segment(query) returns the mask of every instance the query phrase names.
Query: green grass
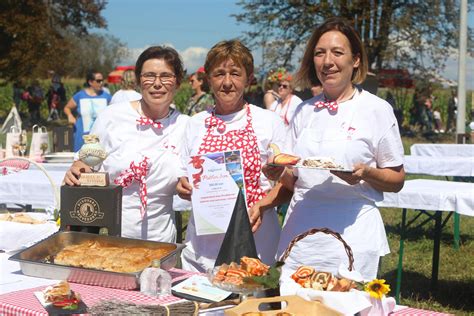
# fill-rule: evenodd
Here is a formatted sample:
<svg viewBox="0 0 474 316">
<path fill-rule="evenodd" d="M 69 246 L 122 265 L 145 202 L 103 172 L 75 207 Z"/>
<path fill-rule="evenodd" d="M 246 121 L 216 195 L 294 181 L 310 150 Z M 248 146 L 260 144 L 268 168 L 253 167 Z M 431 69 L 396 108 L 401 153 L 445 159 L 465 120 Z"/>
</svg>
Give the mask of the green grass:
<svg viewBox="0 0 474 316">
<path fill-rule="evenodd" d="M 451 218 L 443 229 L 441 242 L 438 289 L 435 293 L 430 291 L 432 253 L 433 249 L 433 234 L 434 228 L 432 223 L 428 223 L 424 227 L 414 230 L 410 230 L 405 241 L 405 245 L 401 293 L 401 304 L 419 308 L 448 312 L 458 315 L 474 315 L 474 274 L 474 218 L 461 215 L 461 243 L 459 251 L 453 248 L 453 219 Z M 383 258 L 380 271 L 380 277 L 385 278 L 392 288 L 391 295 L 395 295 L 396 273 L 398 262 L 401 216 L 401 209 L 382 208 L 381 211 L 385 225 L 390 246 L 391 253 Z M 416 215 L 416 211 L 408 210 L 408 220 Z"/>
</svg>

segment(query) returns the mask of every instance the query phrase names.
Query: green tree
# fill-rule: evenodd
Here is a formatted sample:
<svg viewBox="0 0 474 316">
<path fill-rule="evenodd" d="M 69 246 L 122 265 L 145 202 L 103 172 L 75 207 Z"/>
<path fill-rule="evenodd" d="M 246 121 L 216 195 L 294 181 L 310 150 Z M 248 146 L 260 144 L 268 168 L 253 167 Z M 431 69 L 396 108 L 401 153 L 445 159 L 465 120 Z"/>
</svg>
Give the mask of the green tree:
<svg viewBox="0 0 474 316">
<path fill-rule="evenodd" d="M 244 40 L 252 47 L 263 46 L 265 59 L 264 68 L 282 66 L 290 69 L 295 53 L 302 50 L 314 28 L 327 18 L 333 16 L 342 16 L 351 21 L 355 28 L 359 32 L 367 50 L 370 68 L 374 71 L 387 67 L 407 68 L 419 74 L 429 74 L 444 68 L 446 60 L 451 50 L 458 46 L 459 30 L 459 1 L 451 0 L 435 0 L 429 1 L 407 0 L 338 0 L 334 1 L 298 0 L 242 0 L 237 3 L 242 7 L 243 12 L 234 16 L 238 22 L 245 23 L 253 26 L 253 30 L 245 34 Z M 473 40 L 473 30 L 469 29 L 468 37 Z M 470 2 L 469 8 L 471 11 L 474 3 Z"/>
<path fill-rule="evenodd" d="M 94 69 L 104 74 L 105 77 L 122 59 L 128 56 L 129 52 L 122 42 L 112 35 L 89 34 L 82 37 L 81 40 L 71 37 L 70 47 L 65 58 L 67 62 L 61 65 L 61 69 L 66 74 L 76 77 L 84 78 L 87 71 Z"/>
<path fill-rule="evenodd" d="M 88 35 L 91 28 L 106 28 L 106 20 L 100 15 L 108 2 L 104 0 L 1 0 L 0 5 L 0 77 L 7 80 L 26 77 L 45 77 L 50 69 L 59 73 L 73 69 L 70 65 L 76 64 L 77 59 L 84 59 L 81 49 L 84 49 L 83 40 L 93 44 L 97 52 L 93 56 L 87 50 L 87 57 L 91 63 L 97 63 L 101 67 L 106 65 L 110 67 L 117 60 L 117 56 L 112 56 L 114 51 L 120 51 L 116 48 L 123 46 L 117 39 Z"/>
</svg>

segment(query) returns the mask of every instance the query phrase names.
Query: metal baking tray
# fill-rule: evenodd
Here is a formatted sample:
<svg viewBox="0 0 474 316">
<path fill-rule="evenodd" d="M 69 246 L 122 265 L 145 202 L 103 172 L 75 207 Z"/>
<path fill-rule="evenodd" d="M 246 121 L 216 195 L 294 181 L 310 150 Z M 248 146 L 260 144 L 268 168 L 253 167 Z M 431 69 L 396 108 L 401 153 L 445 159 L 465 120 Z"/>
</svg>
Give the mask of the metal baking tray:
<svg viewBox="0 0 474 316">
<path fill-rule="evenodd" d="M 25 275 L 50 279 L 68 280 L 70 282 L 114 288 L 129 290 L 137 289 L 139 286 L 139 276 L 142 271 L 138 271 L 133 273 L 120 273 L 87 268 L 82 268 L 62 265 L 46 262 L 46 258 L 54 256 L 66 246 L 73 245 L 89 240 L 96 241 L 113 246 L 126 247 L 145 247 L 154 249 L 159 248 L 169 248 L 169 253 L 160 259 L 162 268 L 167 270 L 176 266 L 181 250 L 186 246 L 182 244 L 159 242 L 93 234 L 87 233 L 68 231 L 69 232 L 58 232 L 30 247 L 10 257 L 9 260 L 18 261 L 22 271 Z"/>
</svg>

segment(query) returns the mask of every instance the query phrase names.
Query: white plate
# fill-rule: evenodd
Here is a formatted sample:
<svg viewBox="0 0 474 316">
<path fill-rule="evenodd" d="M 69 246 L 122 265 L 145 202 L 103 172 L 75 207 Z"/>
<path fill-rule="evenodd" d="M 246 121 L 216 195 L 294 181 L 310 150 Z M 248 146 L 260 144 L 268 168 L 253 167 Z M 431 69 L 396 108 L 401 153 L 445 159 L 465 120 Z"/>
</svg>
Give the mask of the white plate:
<svg viewBox="0 0 474 316">
<path fill-rule="evenodd" d="M 321 167 L 305 166 L 301 164 L 297 164 L 292 167 L 301 168 L 314 169 L 321 170 L 332 171 L 336 171 L 346 173 L 351 173 L 354 171 L 349 169 L 335 168 L 325 168 Z"/>
<path fill-rule="evenodd" d="M 280 164 L 270 163 L 267 165 L 273 166 L 294 168 L 313 169 L 320 170 L 333 171 L 337 171 L 347 173 L 351 173 L 354 171 L 349 169 L 329 168 L 317 167 L 309 166 L 305 166 L 301 164 L 292 165 L 286 164 Z"/>
<path fill-rule="evenodd" d="M 44 158 L 46 162 L 65 163 L 70 163 L 74 161 L 74 157 L 75 153 L 73 152 L 57 152 L 59 153 L 54 153 L 46 154 L 44 157 Z"/>
</svg>

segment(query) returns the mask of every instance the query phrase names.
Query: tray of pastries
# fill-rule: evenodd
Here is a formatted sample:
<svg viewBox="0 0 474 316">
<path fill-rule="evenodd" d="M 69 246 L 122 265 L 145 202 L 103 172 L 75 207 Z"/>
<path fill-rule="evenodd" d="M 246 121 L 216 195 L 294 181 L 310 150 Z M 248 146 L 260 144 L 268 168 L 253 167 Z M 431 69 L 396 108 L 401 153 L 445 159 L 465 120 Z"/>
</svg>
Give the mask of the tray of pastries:
<svg viewBox="0 0 474 316">
<path fill-rule="evenodd" d="M 240 264 L 233 262 L 215 267 L 208 272 L 208 278 L 213 285 L 219 288 L 236 293 L 250 293 L 254 291 L 260 291 L 264 289 L 262 285 L 252 280 L 252 277 L 257 276 L 263 276 L 267 274 L 270 267 L 264 264 L 259 259 L 243 256 L 240 261 Z"/>
<path fill-rule="evenodd" d="M 150 265 L 153 259 L 161 259 L 161 268 L 170 269 L 176 265 L 179 254 L 185 246 L 181 244 L 150 241 L 69 231 L 67 232 L 59 232 L 14 255 L 9 260 L 19 261 L 22 272 L 26 275 L 52 279 L 60 279 L 78 283 L 123 289 L 135 289 L 139 287 L 139 276 L 142 270 Z"/>
</svg>

